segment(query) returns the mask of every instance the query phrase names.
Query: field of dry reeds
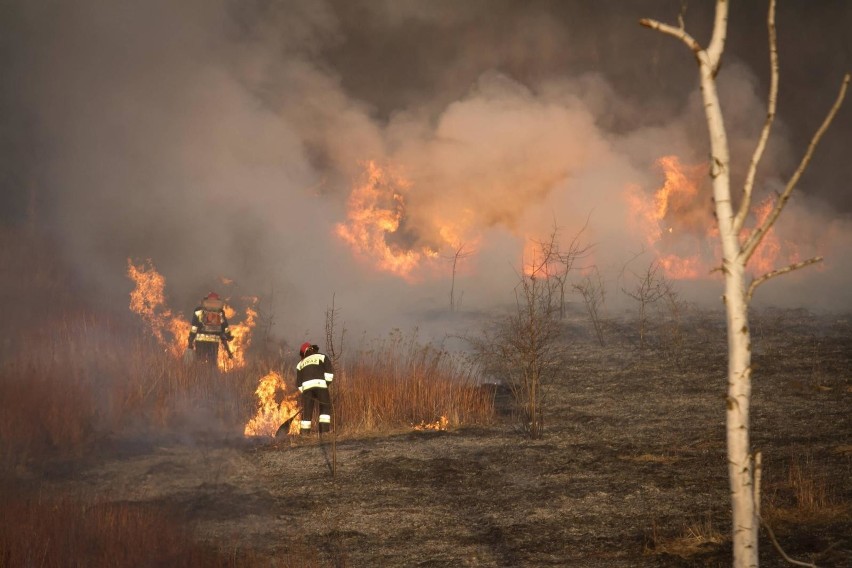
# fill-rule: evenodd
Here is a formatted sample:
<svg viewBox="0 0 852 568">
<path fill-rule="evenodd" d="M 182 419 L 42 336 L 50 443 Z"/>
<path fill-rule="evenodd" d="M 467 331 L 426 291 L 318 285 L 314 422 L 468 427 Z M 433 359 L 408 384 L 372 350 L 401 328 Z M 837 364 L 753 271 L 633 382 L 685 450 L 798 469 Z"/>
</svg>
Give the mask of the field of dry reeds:
<svg viewBox="0 0 852 568">
<path fill-rule="evenodd" d="M 723 421 L 725 342 L 720 314 L 693 309 L 681 313 L 675 330 L 670 318 L 643 319 L 641 342 L 635 317 L 589 319 L 578 306 L 562 322 L 567 346 L 561 376 L 544 390 L 543 437 L 532 441 L 518 428 L 511 401 L 480 385 L 467 358 L 397 329 L 353 347 L 340 358 L 334 391 L 334 437 L 295 444 L 287 437 L 245 437 L 242 430 L 259 409 L 255 392 L 259 379 L 272 370 L 280 374 L 278 401 L 292 393 L 295 358 L 283 343 L 280 357 L 256 354 L 245 367 L 225 373 L 182 363 L 129 319 L 111 317 L 79 305 L 60 263 L 37 241 L 26 241 L 26 246 L 3 249 L 3 266 L 29 266 L 22 274 L 3 274 L 2 295 L 15 300 L 0 326 L 0 566 L 728 566 L 730 549 Z M 754 316 L 754 446 L 764 452 L 761 564 L 786 566 L 772 539 L 793 557 L 822 566 L 852 565 L 852 449 L 849 405 L 852 394 L 852 319 L 845 315 L 764 309 Z"/>
</svg>

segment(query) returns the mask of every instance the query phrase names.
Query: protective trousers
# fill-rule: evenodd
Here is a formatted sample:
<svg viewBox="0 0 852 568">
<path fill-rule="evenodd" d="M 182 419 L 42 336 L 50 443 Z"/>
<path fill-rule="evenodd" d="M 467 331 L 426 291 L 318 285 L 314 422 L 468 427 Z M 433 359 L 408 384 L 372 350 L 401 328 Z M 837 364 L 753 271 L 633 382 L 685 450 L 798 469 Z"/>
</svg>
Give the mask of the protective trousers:
<svg viewBox="0 0 852 568">
<path fill-rule="evenodd" d="M 325 433 L 330 430 L 331 422 L 331 403 L 330 394 L 328 388 L 314 387 L 303 391 L 302 396 L 302 419 L 300 423 L 300 434 L 306 434 L 310 433 L 315 404 L 318 406 L 319 414 L 318 420 L 320 433 Z"/>
<path fill-rule="evenodd" d="M 213 366 L 217 365 L 218 355 L 219 343 L 210 341 L 195 341 L 196 358 L 197 360 Z"/>
</svg>

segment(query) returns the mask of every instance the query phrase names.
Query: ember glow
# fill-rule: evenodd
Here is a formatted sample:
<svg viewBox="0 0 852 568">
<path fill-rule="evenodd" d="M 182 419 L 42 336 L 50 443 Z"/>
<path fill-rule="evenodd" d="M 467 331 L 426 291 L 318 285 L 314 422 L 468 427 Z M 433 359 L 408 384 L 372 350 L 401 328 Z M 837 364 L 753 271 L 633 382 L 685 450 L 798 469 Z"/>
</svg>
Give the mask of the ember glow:
<svg viewBox="0 0 852 568">
<path fill-rule="evenodd" d="M 664 174 L 664 184 L 650 196 L 637 186 L 628 187 L 625 194 L 634 228 L 641 236 L 646 246 L 655 256 L 667 277 L 676 280 L 707 278 L 720 262 L 718 227 L 714 219 L 709 190 L 702 190 L 702 184 L 707 178 L 707 165 L 684 166 L 676 156 L 666 156 L 656 162 Z M 794 244 L 785 242 L 783 247 L 774 229 L 770 229 L 750 260 L 749 266 L 754 273 L 762 274 L 777 267 L 782 248 L 787 251 L 786 264 L 797 259 L 797 249 Z M 750 227 L 757 225 L 767 217 L 775 203 L 771 197 L 760 202 L 752 211 Z M 749 230 L 744 230 L 740 238 L 746 238 Z"/>
<path fill-rule="evenodd" d="M 285 421 L 294 416 L 298 409 L 298 393 L 295 389 L 292 393 L 286 394 L 280 403 L 276 401 L 276 396 L 279 391 L 286 391 L 286 387 L 281 375 L 273 370 L 266 375 L 262 377 L 255 392 L 258 399 L 257 414 L 245 425 L 244 436 L 265 436 L 274 437 L 278 429 Z M 299 420 L 293 420 L 290 424 L 288 434 L 299 434 Z"/>
<path fill-rule="evenodd" d="M 546 279 L 560 274 L 560 264 L 559 258 L 549 253 L 546 249 L 548 243 L 543 242 L 531 236 L 527 236 L 524 240 L 524 246 L 521 261 L 523 272 L 526 277 L 540 279 Z M 558 247 L 558 242 L 553 244 Z M 561 267 L 564 271 L 564 266 Z"/>
<path fill-rule="evenodd" d="M 186 347 L 190 326 L 189 318 L 175 315 L 165 302 L 165 279 L 154 267 L 150 258 L 137 265 L 128 259 L 127 275 L 135 283 L 135 288 L 130 294 L 130 309 L 141 317 L 159 343 L 175 357 L 181 357 Z M 220 349 L 217 363 L 219 368 L 224 371 L 245 367 L 245 352 L 251 341 L 251 332 L 256 323 L 257 312 L 253 306 L 257 303 L 257 298 L 246 298 L 250 304 L 245 311 L 245 318 L 240 322 L 233 322 L 236 312 L 231 306 L 226 304 L 225 311 L 234 339 L 230 344 L 234 359 L 229 359 L 224 349 Z"/>
</svg>

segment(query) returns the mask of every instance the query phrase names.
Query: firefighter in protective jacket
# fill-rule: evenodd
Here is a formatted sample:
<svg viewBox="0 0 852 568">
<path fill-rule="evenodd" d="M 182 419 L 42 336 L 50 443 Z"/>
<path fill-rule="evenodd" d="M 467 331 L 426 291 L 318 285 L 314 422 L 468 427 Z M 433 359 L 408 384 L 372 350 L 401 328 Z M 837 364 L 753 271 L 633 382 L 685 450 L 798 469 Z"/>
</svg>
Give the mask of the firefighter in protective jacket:
<svg viewBox="0 0 852 568">
<path fill-rule="evenodd" d="M 215 292 L 210 292 L 206 297 L 202 299 L 201 303 L 194 311 L 188 339 L 188 349 L 195 349 L 196 359 L 209 364 L 216 365 L 218 358 L 218 351 L 220 343 L 224 345 L 230 358 L 232 356 L 228 343 L 233 337 L 224 310 L 224 303 Z"/>
<path fill-rule="evenodd" d="M 300 434 L 306 434 L 310 433 L 315 402 L 320 409 L 318 420 L 320 433 L 329 432 L 331 424 L 331 402 L 329 387 L 333 379 L 333 369 L 331 361 L 327 355 L 320 353 L 317 345 L 306 342 L 300 346 L 300 353 L 301 359 L 297 366 L 296 385 L 301 393 L 302 412 L 300 426 Z"/>
</svg>

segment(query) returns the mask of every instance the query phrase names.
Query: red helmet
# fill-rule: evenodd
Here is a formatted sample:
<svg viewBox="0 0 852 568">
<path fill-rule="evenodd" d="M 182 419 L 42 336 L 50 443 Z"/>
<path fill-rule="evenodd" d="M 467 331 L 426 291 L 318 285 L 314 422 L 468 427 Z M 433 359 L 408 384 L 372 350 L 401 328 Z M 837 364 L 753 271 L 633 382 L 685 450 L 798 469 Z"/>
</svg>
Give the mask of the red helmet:
<svg viewBox="0 0 852 568">
<path fill-rule="evenodd" d="M 216 293 L 212 291 L 207 294 L 206 299 L 211 299 L 216 300 L 220 299 L 219 295 Z"/>
<path fill-rule="evenodd" d="M 300 356 L 305 358 L 305 354 L 311 349 L 312 345 L 310 342 L 304 342 L 300 347 Z"/>
</svg>

